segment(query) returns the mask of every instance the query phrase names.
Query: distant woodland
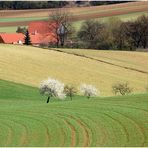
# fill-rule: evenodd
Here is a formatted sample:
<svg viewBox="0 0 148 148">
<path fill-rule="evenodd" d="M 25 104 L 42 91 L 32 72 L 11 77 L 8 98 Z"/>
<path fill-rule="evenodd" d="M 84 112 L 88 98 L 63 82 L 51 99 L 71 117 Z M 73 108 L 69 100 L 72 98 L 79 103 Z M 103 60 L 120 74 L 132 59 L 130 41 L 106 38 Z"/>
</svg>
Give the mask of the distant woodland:
<svg viewBox="0 0 148 148">
<path fill-rule="evenodd" d="M 37 9 L 54 8 L 59 8 L 72 5 L 80 7 L 78 6 L 93 6 L 102 5 L 111 4 L 127 2 L 128 1 L 1 1 L 0 4 L 0 10 L 6 9 L 4 10 L 10 9 L 14 10 L 23 9 Z"/>
</svg>

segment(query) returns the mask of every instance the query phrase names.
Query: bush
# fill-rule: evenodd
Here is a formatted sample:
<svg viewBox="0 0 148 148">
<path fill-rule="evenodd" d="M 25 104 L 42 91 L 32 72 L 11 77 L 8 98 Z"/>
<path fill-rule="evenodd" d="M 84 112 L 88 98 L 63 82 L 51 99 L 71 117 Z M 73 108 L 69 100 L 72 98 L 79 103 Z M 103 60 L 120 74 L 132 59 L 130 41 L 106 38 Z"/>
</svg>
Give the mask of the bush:
<svg viewBox="0 0 148 148">
<path fill-rule="evenodd" d="M 114 84 L 112 87 L 112 89 L 115 95 L 116 94 L 126 95 L 132 92 L 132 88 L 130 88 L 128 82 L 124 83 L 120 83 Z"/>
<path fill-rule="evenodd" d="M 73 85 L 69 84 L 70 85 L 66 85 L 64 88 L 64 93 L 65 93 L 67 97 L 68 95 L 71 99 L 72 101 L 73 96 L 77 94 L 77 90 Z"/>
<path fill-rule="evenodd" d="M 83 84 L 82 86 L 81 84 L 80 91 L 80 92 L 84 94 L 84 97 L 85 95 L 88 99 L 93 96 L 97 96 L 98 92 L 98 91 L 94 86 L 90 85 Z"/>
</svg>

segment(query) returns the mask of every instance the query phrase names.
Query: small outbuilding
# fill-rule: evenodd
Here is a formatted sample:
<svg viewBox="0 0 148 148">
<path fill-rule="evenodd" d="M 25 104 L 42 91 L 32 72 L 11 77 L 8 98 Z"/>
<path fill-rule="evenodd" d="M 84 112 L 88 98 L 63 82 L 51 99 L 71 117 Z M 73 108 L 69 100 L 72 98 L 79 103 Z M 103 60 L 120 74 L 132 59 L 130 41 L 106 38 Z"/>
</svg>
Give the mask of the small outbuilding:
<svg viewBox="0 0 148 148">
<path fill-rule="evenodd" d="M 25 37 L 24 34 L 20 33 L 0 33 L 0 43 L 11 44 L 23 44 L 24 42 Z"/>
</svg>

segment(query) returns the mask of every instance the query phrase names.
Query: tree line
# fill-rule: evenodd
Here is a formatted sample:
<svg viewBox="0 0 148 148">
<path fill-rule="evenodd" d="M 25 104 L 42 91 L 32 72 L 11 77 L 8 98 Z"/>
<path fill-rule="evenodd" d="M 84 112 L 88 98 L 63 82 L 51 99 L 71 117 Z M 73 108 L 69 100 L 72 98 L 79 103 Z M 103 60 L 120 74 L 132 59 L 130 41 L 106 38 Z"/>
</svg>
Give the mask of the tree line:
<svg viewBox="0 0 148 148">
<path fill-rule="evenodd" d="M 56 27 L 58 28 L 54 29 L 57 39 L 58 43 L 57 42 L 57 47 L 61 47 L 80 48 L 91 49 L 112 50 L 131 50 L 129 51 L 135 50 L 138 48 L 144 48 L 144 49 L 148 47 L 148 16 L 142 15 L 137 18 L 137 19 L 125 22 L 116 17 L 111 17 L 108 21 L 104 22 L 99 21 L 92 19 L 94 20 L 87 20 L 83 22 L 79 30 L 77 32 L 71 22 L 71 20 L 72 14 L 71 14 L 66 11 L 55 10 L 49 18 L 49 22 L 53 21 L 57 23 Z"/>
<path fill-rule="evenodd" d="M 68 1 L 1 1 L 0 4 L 0 9 L 11 9 L 15 10 L 20 9 L 34 9 L 51 8 L 59 8 L 63 7 L 67 5 L 69 5 L 70 2 Z M 126 2 L 128 1 L 87 1 L 89 2 L 83 1 L 74 1 L 75 6 L 81 6 L 81 5 L 85 6 L 86 3 L 90 6 L 105 5 L 109 4 L 113 4 Z"/>
<path fill-rule="evenodd" d="M 64 34 L 57 33 L 58 42 L 57 46 L 60 43 L 61 46 L 56 47 L 60 47 L 81 48 L 90 49 L 113 50 L 131 50 L 129 51 L 135 50 L 138 48 L 144 48 L 144 49 L 148 47 L 148 16 L 143 15 L 134 20 L 125 22 L 115 17 L 110 18 L 109 20 L 103 23 L 104 22 L 93 20 L 87 20 L 83 22 L 79 30 L 77 32 L 71 24 L 69 13 L 63 13 L 59 12 L 58 14 L 54 12 L 51 18 L 50 16 L 50 20 L 58 22 L 57 24 L 63 24 L 64 29 L 65 27 L 65 32 L 62 33 Z"/>
<path fill-rule="evenodd" d="M 80 29 L 77 34 L 77 36 L 80 42 L 80 45 L 78 46 L 85 48 L 101 49 L 105 49 L 129 50 L 134 50 L 138 48 L 147 48 L 148 46 L 148 16 L 143 15 L 139 17 L 134 21 L 130 21 L 124 22 L 117 18 L 112 18 L 106 23 L 102 23 L 98 21 L 93 20 L 85 21 L 82 25 Z"/>
<path fill-rule="evenodd" d="M 1 1 L 0 4 L 0 9 L 11 9 L 15 10 L 20 9 L 35 9 L 50 8 L 59 8 L 63 7 L 69 3 L 66 1 Z"/>
<path fill-rule="evenodd" d="M 49 103 L 49 100 L 52 98 L 65 99 L 67 97 L 68 97 L 72 100 L 74 96 L 78 95 L 78 89 L 73 84 L 69 84 L 65 85 L 65 84 L 60 82 L 59 80 L 48 78 L 47 80 L 43 80 L 39 86 L 40 94 L 43 95 L 47 96 L 47 103 Z M 133 92 L 133 88 L 130 87 L 128 82 L 118 82 L 112 85 L 112 92 L 116 95 L 127 95 Z M 80 94 L 88 98 L 89 100 L 92 97 L 100 96 L 100 92 L 95 86 L 88 84 L 81 84 L 79 88 L 79 90 Z M 148 92 L 148 86 L 146 86 L 145 89 L 146 92 Z"/>
</svg>

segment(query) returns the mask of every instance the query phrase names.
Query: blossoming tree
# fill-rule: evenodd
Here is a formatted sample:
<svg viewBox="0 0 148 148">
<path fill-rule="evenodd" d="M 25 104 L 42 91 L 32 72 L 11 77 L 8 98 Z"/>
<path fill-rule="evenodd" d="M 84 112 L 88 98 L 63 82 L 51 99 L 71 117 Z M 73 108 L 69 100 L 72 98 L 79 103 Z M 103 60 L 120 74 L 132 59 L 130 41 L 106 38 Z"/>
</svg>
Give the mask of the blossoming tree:
<svg viewBox="0 0 148 148">
<path fill-rule="evenodd" d="M 47 103 L 48 103 L 51 97 L 56 97 L 60 99 L 64 99 L 65 98 L 64 89 L 64 84 L 60 82 L 59 81 L 54 79 L 49 78 L 46 80 L 42 81 L 39 90 L 40 88 L 40 92 L 43 96 L 44 95 L 48 97 L 47 99 Z"/>
<path fill-rule="evenodd" d="M 97 94 L 99 94 L 98 90 L 93 86 L 92 85 L 82 84 L 80 88 L 80 92 L 83 93 L 89 100 L 90 97 L 97 96 Z"/>
</svg>

